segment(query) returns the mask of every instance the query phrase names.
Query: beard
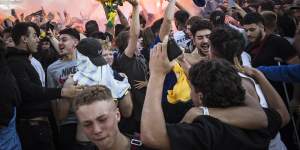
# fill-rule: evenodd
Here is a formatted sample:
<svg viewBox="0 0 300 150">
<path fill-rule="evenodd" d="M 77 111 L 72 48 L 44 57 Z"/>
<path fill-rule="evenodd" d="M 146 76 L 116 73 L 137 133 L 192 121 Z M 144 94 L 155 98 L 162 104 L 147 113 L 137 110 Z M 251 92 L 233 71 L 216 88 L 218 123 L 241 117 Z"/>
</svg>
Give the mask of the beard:
<svg viewBox="0 0 300 150">
<path fill-rule="evenodd" d="M 37 47 L 35 47 L 32 45 L 30 46 L 27 42 L 26 44 L 27 52 L 31 54 L 38 52 L 37 51 Z"/>
<path fill-rule="evenodd" d="M 255 45 L 260 43 L 263 37 L 263 33 L 261 32 L 264 32 L 260 30 L 257 37 L 256 38 L 253 43 L 255 44 Z"/>
</svg>

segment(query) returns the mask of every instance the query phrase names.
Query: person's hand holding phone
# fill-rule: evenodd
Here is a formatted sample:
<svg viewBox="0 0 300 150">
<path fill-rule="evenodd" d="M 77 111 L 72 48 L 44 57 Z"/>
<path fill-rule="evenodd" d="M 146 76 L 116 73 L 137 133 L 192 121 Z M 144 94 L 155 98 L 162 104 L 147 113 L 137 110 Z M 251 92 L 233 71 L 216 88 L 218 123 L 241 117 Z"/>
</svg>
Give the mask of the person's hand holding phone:
<svg viewBox="0 0 300 150">
<path fill-rule="evenodd" d="M 149 67 L 150 71 L 150 76 L 164 76 L 171 70 L 172 66 L 169 60 L 168 61 L 167 50 L 168 37 L 166 36 L 163 41 L 162 43 L 158 43 L 152 50 L 151 48 L 150 57 Z"/>
</svg>

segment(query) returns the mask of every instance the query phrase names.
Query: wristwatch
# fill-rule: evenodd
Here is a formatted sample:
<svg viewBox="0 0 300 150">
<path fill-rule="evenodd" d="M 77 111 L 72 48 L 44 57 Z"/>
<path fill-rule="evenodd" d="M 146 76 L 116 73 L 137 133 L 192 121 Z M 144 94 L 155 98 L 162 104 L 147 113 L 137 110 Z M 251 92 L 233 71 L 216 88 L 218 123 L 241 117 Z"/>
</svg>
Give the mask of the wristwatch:
<svg viewBox="0 0 300 150">
<path fill-rule="evenodd" d="M 209 117 L 209 111 L 207 107 L 201 107 L 203 106 L 199 107 L 202 111 L 203 113 L 203 115 L 208 115 Z"/>
</svg>

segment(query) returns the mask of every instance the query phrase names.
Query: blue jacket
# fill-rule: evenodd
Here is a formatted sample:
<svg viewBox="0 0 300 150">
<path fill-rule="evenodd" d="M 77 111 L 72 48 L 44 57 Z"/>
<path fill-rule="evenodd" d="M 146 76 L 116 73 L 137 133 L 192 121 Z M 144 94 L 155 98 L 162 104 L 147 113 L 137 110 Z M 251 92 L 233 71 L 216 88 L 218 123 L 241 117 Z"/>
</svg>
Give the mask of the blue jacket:
<svg viewBox="0 0 300 150">
<path fill-rule="evenodd" d="M 267 66 L 263 66 L 256 68 L 263 72 L 266 77 L 271 80 L 273 81 L 290 82 L 288 83 L 295 82 L 299 83 L 300 81 L 300 65 L 298 64 L 294 65 L 290 65 L 276 66 L 271 66 L 265 67 Z"/>
</svg>

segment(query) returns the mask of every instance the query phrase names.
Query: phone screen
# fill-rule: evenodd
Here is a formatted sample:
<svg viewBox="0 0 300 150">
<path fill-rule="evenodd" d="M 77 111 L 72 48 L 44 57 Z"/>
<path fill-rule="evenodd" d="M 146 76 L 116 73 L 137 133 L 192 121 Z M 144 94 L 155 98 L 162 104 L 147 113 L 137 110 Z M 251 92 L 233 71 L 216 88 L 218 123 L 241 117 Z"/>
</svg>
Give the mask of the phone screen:
<svg viewBox="0 0 300 150">
<path fill-rule="evenodd" d="M 177 44 L 173 38 L 169 39 L 169 40 L 167 44 L 167 52 L 169 61 L 171 61 L 178 57 L 179 56 L 183 53 L 181 49 Z"/>
<path fill-rule="evenodd" d="M 16 15 L 15 9 L 11 9 L 11 15 L 14 16 Z"/>
</svg>

